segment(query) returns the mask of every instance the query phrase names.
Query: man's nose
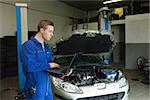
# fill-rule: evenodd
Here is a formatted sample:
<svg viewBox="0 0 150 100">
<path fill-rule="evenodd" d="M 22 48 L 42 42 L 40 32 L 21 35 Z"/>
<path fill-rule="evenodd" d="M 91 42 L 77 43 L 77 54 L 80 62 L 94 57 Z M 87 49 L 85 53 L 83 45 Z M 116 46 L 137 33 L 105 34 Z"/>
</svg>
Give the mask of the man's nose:
<svg viewBox="0 0 150 100">
<path fill-rule="evenodd" d="M 54 34 L 55 33 L 52 33 L 52 37 Z"/>
</svg>

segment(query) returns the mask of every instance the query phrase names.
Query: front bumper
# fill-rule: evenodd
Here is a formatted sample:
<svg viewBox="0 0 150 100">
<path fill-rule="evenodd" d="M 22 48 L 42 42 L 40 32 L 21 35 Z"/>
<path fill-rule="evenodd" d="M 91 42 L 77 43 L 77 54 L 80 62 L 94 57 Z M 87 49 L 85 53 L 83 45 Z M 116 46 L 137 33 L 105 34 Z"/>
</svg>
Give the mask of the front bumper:
<svg viewBox="0 0 150 100">
<path fill-rule="evenodd" d="M 57 97 L 62 99 L 65 100 L 113 100 L 111 99 L 115 100 L 113 99 L 118 100 L 128 100 L 128 96 L 129 86 L 128 84 L 125 86 L 121 88 L 120 89 L 117 83 L 110 83 L 112 84 L 107 84 L 105 89 L 98 90 L 98 89 L 93 86 L 83 86 L 79 88 L 83 91 L 83 94 L 75 94 L 66 92 L 60 89 L 55 88 L 55 92 Z"/>
</svg>

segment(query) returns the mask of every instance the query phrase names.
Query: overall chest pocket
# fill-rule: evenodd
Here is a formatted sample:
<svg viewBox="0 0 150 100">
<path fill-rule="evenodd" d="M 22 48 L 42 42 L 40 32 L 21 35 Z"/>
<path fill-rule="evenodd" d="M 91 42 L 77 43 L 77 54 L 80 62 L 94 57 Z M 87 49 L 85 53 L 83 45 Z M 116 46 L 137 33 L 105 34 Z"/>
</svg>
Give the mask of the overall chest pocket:
<svg viewBox="0 0 150 100">
<path fill-rule="evenodd" d="M 47 63 L 46 55 L 44 51 L 40 50 L 37 50 L 36 53 L 37 61 L 40 63 Z"/>
</svg>

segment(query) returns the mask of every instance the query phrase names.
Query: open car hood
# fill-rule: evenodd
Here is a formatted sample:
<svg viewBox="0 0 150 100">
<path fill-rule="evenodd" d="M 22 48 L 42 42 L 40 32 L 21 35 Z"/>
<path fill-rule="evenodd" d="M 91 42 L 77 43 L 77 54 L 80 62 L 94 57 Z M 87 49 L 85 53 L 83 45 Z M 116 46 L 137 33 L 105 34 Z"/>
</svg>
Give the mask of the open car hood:
<svg viewBox="0 0 150 100">
<path fill-rule="evenodd" d="M 89 53 L 100 53 L 109 52 L 112 47 L 113 41 L 111 39 L 110 35 L 105 34 L 105 35 L 100 34 L 102 33 L 86 33 L 86 32 L 83 34 L 74 34 L 69 38 L 66 40 L 60 42 L 56 44 L 56 52 L 53 54 L 57 55 L 61 54 L 62 55 L 74 54 L 78 52 Z"/>
</svg>

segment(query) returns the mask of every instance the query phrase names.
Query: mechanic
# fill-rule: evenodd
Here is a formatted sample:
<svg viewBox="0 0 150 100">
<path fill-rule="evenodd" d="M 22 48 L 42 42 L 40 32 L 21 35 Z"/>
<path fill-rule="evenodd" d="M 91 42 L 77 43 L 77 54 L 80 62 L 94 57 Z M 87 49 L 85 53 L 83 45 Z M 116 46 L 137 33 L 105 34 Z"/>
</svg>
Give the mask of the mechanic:
<svg viewBox="0 0 150 100">
<path fill-rule="evenodd" d="M 38 25 L 38 31 L 33 38 L 32 36 L 31 39 L 27 41 L 22 45 L 21 54 L 21 61 L 23 66 L 23 70 L 25 74 L 26 78 L 26 81 L 24 89 L 26 97 L 26 100 L 53 100 L 52 90 L 51 87 L 50 80 L 50 76 L 48 72 L 46 70 L 52 69 L 55 68 L 59 68 L 59 64 L 52 62 L 52 51 L 45 42 L 46 41 L 50 40 L 53 36 L 54 32 L 54 25 L 52 21 L 46 20 L 41 20 Z"/>
</svg>

